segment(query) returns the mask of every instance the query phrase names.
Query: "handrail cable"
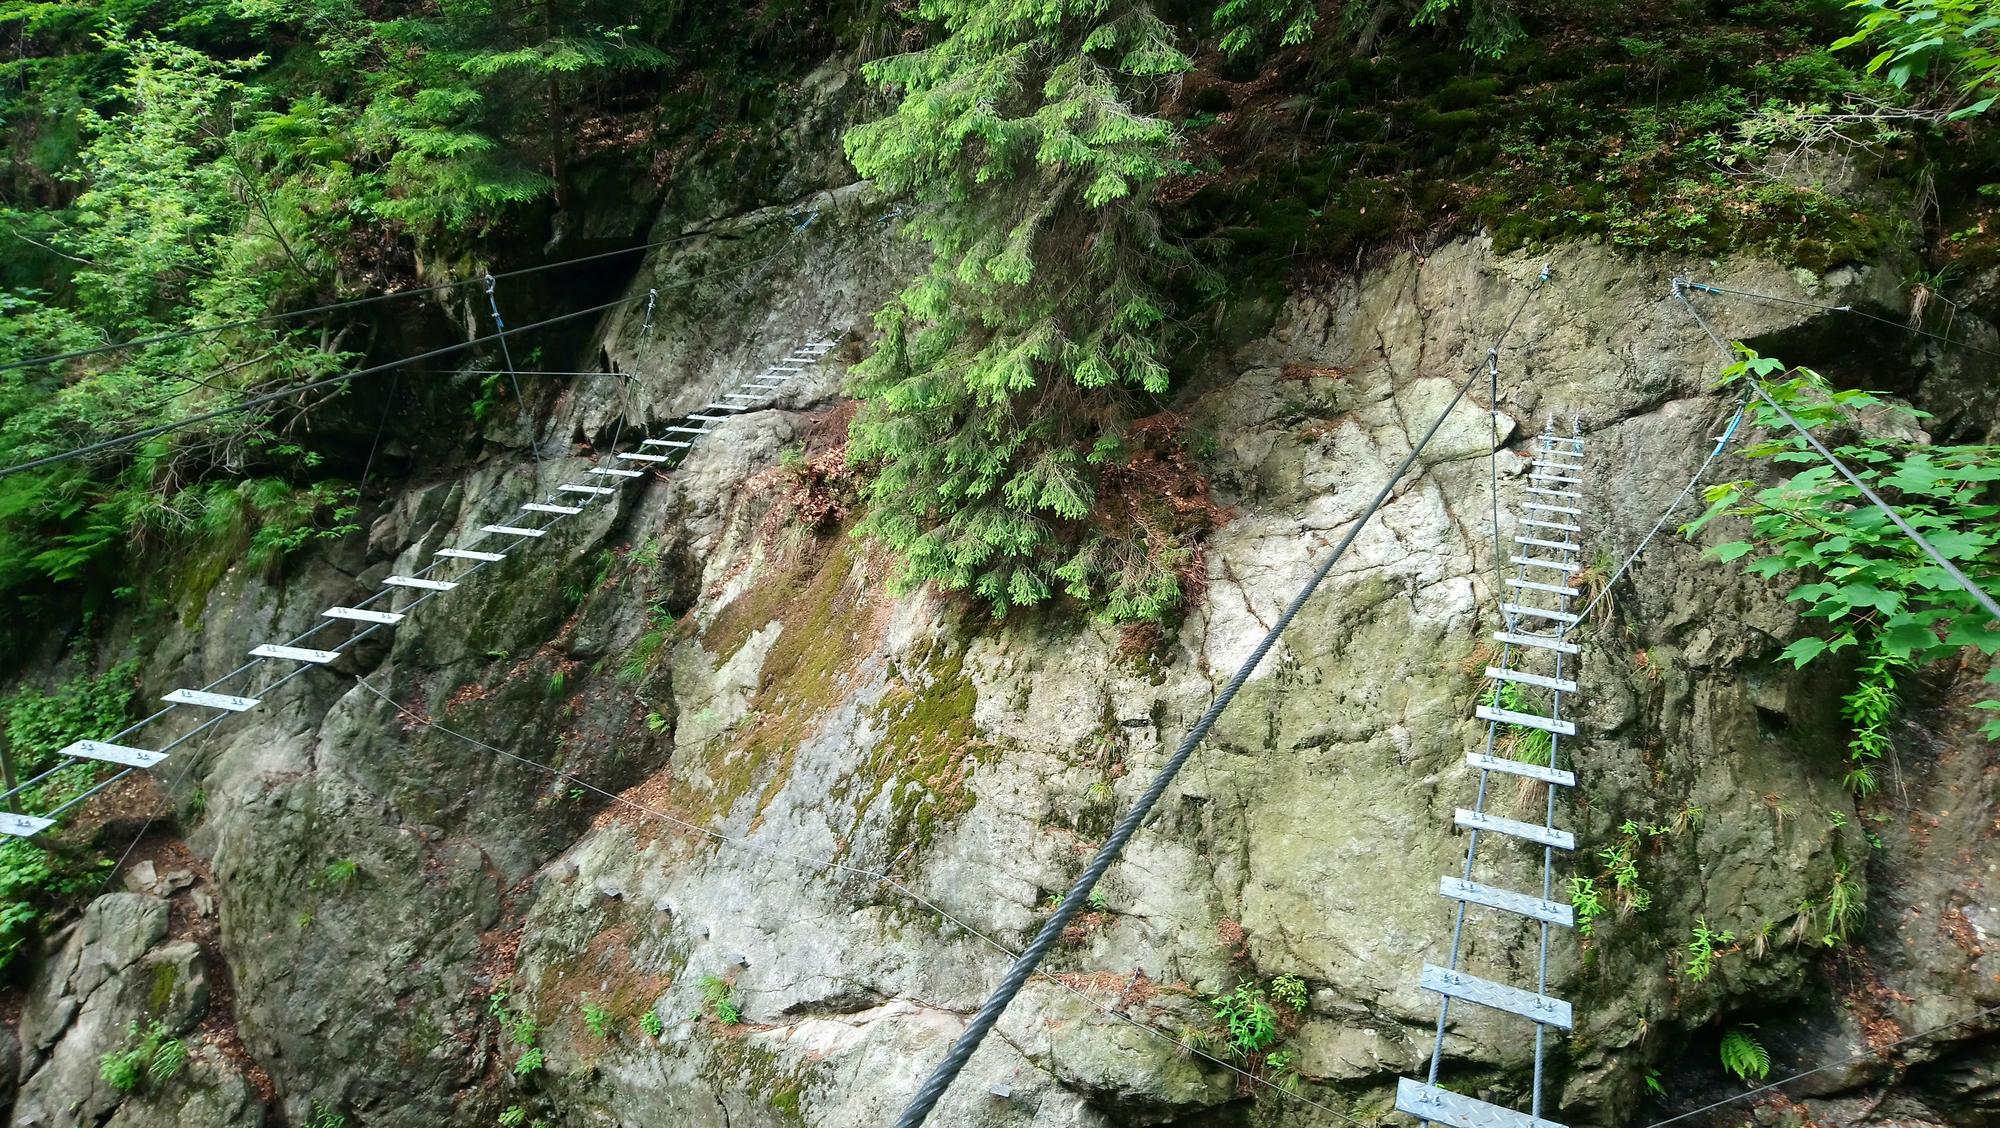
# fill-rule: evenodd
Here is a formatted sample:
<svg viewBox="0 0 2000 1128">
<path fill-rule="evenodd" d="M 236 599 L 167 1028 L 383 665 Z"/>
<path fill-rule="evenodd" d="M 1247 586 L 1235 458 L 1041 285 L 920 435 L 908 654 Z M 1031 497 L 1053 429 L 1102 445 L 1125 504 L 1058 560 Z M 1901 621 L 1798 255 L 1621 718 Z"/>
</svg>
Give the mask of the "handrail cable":
<svg viewBox="0 0 2000 1128">
<path fill-rule="evenodd" d="M 1946 344 L 2000 358 L 2000 351 L 1935 332 L 1891 318 L 1885 317 L 1845 304 L 1835 305 L 1760 293 L 1681 279 L 1685 287 L 1721 296 L 1732 296 L 1829 312 L 1844 312 L 1886 324 L 1913 334 L 1937 340 Z"/>
<path fill-rule="evenodd" d="M 1058 943 L 1069 922 L 1084 906 L 1092 888 L 1114 862 L 1219 717 L 1261 663 L 1287 626 L 1332 570 L 1482 374 L 1483 358 L 1470 372 L 1448 404 L 1390 476 L 1325 561 L 1320 564 L 1194 726 L 1076 880 L 1056 910 L 1023 952 L 895 1122 L 897 1128 L 919 1128 L 1050 949 Z M 1531 289 L 1495 343 L 1495 349 L 1512 329 L 1536 291 Z"/>
<path fill-rule="evenodd" d="M 1912 526 L 1774 398 L 1755 374 L 1746 372 L 1744 377 L 1751 391 L 1806 440 L 1811 447 L 1910 539 L 1959 586 L 1965 589 L 1991 616 L 1994 621 L 2000 622 L 2000 603 L 1976 585 L 1926 538 Z M 1710 339 L 1727 358 L 1735 359 L 1730 349 L 1708 324 L 1685 293 L 1690 284 L 1684 279 L 1676 278 L 1673 283 L 1672 294 L 1679 299 Z"/>
<path fill-rule="evenodd" d="M 6 467 L 0 467 L 0 478 L 124 445 L 236 413 L 305 392 L 365 376 L 472 349 L 504 338 L 640 301 L 647 294 L 635 294 L 590 308 L 579 310 L 384 363 L 257 396 L 242 403 Z M 693 285 L 745 272 L 785 253 L 782 243 L 778 252 L 727 269 L 662 284 L 662 288 Z"/>
<path fill-rule="evenodd" d="M 848 863 L 756 844 L 747 837 L 735 837 L 681 818 L 605 788 L 571 772 L 495 746 L 441 724 L 428 715 L 414 712 L 397 702 L 361 675 L 354 680 L 413 724 L 429 728 L 591 792 L 610 801 L 666 823 L 691 836 L 698 836 L 742 851 L 829 871 L 838 871 L 877 881 L 899 892 L 961 930 L 1012 959 L 1020 954 L 988 933 L 983 932 L 889 874 Z M 1364 1123 L 1335 1108 L 1295 1092 L 1095 1000 L 1054 973 L 1037 971 L 1036 976 L 1072 995 L 1106 1017 L 1122 1022 L 1231 1072 L 1244 1079 L 1358 1126 Z"/>
</svg>

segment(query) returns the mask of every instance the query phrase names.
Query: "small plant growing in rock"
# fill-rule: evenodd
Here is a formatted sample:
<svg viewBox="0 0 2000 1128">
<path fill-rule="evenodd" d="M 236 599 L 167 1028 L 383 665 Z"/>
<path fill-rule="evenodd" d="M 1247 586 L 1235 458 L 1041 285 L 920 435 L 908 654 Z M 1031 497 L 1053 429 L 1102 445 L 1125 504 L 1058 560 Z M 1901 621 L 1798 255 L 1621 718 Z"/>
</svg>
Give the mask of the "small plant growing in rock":
<svg viewBox="0 0 2000 1128">
<path fill-rule="evenodd" d="M 650 1038 L 657 1039 L 664 1034 L 664 1021 L 656 1010 L 649 1010 L 639 1018 L 639 1024 L 643 1032 Z"/>
<path fill-rule="evenodd" d="M 1573 912 L 1576 932 L 1580 938 L 1590 938 L 1593 934 L 1596 919 L 1603 915 L 1606 909 L 1594 879 L 1584 875 L 1572 875 L 1569 879 L 1569 897 Z"/>
<path fill-rule="evenodd" d="M 649 731 L 656 734 L 664 732 L 668 727 L 668 723 L 664 717 L 656 711 L 649 711 L 644 718 L 645 724 Z"/>
<path fill-rule="evenodd" d="M 1108 908 L 1108 900 L 1101 889 L 1093 888 L 1087 898 L 1087 905 L 1091 910 L 1102 912 Z"/>
<path fill-rule="evenodd" d="M 703 1000 L 708 1013 L 725 1026 L 739 1025 L 742 1020 L 741 1012 L 734 1000 L 731 984 L 719 977 L 711 975 L 703 978 L 700 983 Z"/>
<path fill-rule="evenodd" d="M 338 858 L 328 864 L 321 872 L 316 883 L 319 887 L 329 889 L 350 887 L 357 882 L 360 875 L 359 862 L 351 858 Z"/>
<path fill-rule="evenodd" d="M 592 1034 L 601 1039 L 609 1038 L 611 1029 L 611 1016 L 605 1009 L 594 1004 L 587 1003 L 582 1006 L 583 1021 Z"/>
<path fill-rule="evenodd" d="M 513 1074 L 518 1077 L 523 1077 L 543 1067 L 545 1057 L 543 1049 L 536 1047 L 531 1047 L 517 1060 L 512 1068 Z"/>
<path fill-rule="evenodd" d="M 1707 926 L 1705 918 L 1698 918 L 1686 948 L 1688 958 L 1687 973 L 1694 982 L 1701 982 L 1710 977 L 1720 957 L 1736 940 L 1735 934 L 1727 930 L 1712 930 Z"/>
<path fill-rule="evenodd" d="M 502 1128 L 518 1128 L 526 1123 L 527 1113 L 525 1107 L 518 1105 L 508 1107 L 499 1115 L 498 1122 Z"/>
<path fill-rule="evenodd" d="M 100 1061 L 100 1077 L 108 1084 L 122 1092 L 136 1091 L 144 1080 L 159 1085 L 171 1080 L 184 1069 L 189 1055 L 186 1044 L 173 1036 L 163 1023 L 156 1021 L 142 1034 L 137 1021 L 128 1025 L 128 1040 L 136 1040 L 137 1044 L 103 1055 Z"/>
<path fill-rule="evenodd" d="M 312 1101 L 310 1114 L 301 1128 L 346 1128 L 346 1117 L 338 1113 L 330 1106 L 323 1105 L 317 1101 Z"/>
<path fill-rule="evenodd" d="M 1247 982 L 1240 985 L 1232 992 L 1217 996 L 1211 1002 L 1216 1019 L 1224 1024 L 1228 1036 L 1228 1048 L 1232 1054 L 1240 1057 L 1267 1050 L 1277 1039 L 1277 1014 L 1261 990 Z"/>
<path fill-rule="evenodd" d="M 1721 1063 L 1726 1070 L 1744 1081 L 1760 1080 L 1768 1075 L 1770 1067 L 1769 1054 L 1759 1041 L 1742 1027 L 1732 1027 L 1723 1036 L 1719 1049 Z"/>
<path fill-rule="evenodd" d="M 1301 977 L 1290 975 L 1280 975 L 1271 982 L 1270 991 L 1271 997 L 1296 1013 L 1302 1014 L 1307 1010 L 1309 996 L 1306 984 Z"/>
</svg>

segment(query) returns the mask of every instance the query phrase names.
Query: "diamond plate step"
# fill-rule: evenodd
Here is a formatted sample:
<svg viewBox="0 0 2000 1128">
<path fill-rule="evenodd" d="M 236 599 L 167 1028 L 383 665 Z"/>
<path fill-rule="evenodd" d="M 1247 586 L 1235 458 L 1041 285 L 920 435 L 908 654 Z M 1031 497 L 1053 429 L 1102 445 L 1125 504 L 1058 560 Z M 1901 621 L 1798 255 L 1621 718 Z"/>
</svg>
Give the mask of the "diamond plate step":
<svg viewBox="0 0 2000 1128">
<path fill-rule="evenodd" d="M 1572 1008 L 1567 1001 L 1435 965 L 1425 965 L 1420 976 L 1420 987 L 1443 995 L 1514 1014 L 1534 1022 L 1567 1030 L 1572 1027 Z"/>
<path fill-rule="evenodd" d="M 1541 487 L 1531 486 L 1526 489 L 1530 493 L 1575 500 L 1581 500 L 1581 493 L 1574 491 L 1550 489 Z"/>
<path fill-rule="evenodd" d="M 1576 477 L 1535 472 L 1529 475 L 1530 480 L 1549 482 L 1558 482 L 1570 484 L 1581 484 L 1583 479 Z"/>
<path fill-rule="evenodd" d="M 1523 503 L 1524 508 L 1541 512 L 1552 512 L 1576 516 L 1580 516 L 1582 510 L 1576 507 L 1560 506 L 1531 501 Z"/>
<path fill-rule="evenodd" d="M 389 586 L 442 592 L 452 590 L 459 585 L 454 581 L 441 581 L 418 577 L 392 575 L 381 580 L 384 585 Z"/>
<path fill-rule="evenodd" d="M 1579 589 L 1565 585 L 1551 584 L 1514 578 L 1508 578 L 1503 582 L 1508 586 L 1528 590 L 1538 591 L 1570 597 L 1581 595 Z"/>
<path fill-rule="evenodd" d="M 699 428 L 679 426 L 670 426 L 663 429 L 668 432 L 680 432 L 698 434 L 706 434 L 711 433 L 713 429 L 709 428 Z"/>
<path fill-rule="evenodd" d="M 1466 765 L 1477 770 L 1497 771 L 1560 786 L 1575 787 L 1577 782 L 1573 773 L 1502 757 L 1489 756 L 1482 753 L 1467 753 Z"/>
<path fill-rule="evenodd" d="M 0 812 L 0 833 L 20 837 L 29 837 L 54 824 L 55 820 L 33 816 L 4 812 Z"/>
<path fill-rule="evenodd" d="M 488 533 L 524 537 L 538 538 L 546 535 L 545 530 L 494 524 L 481 526 L 480 531 Z"/>
<path fill-rule="evenodd" d="M 1575 693 L 1579 687 L 1575 681 L 1545 676 L 1522 671 L 1488 666 L 1485 670 L 1485 676 L 1489 678 L 1525 684 L 1567 693 Z"/>
<path fill-rule="evenodd" d="M 584 511 L 578 507 L 558 505 L 546 503 L 526 503 L 521 507 L 524 511 L 553 514 L 565 516 L 580 514 Z M 487 527 L 489 532 L 491 527 Z"/>
<path fill-rule="evenodd" d="M 163 696 L 161 700 L 177 704 L 199 705 L 231 712 L 243 712 L 255 707 L 261 703 L 260 699 L 191 689 L 176 689 Z"/>
<path fill-rule="evenodd" d="M 79 740 L 62 749 L 58 755 L 103 761 L 143 769 L 150 768 L 167 758 L 166 754 L 150 750 L 92 740 Z"/>
<path fill-rule="evenodd" d="M 1580 617 L 1574 613 L 1511 603 L 1502 603 L 1500 606 L 1503 613 L 1508 613 L 1550 620 L 1567 624 L 1574 624 L 1580 621 Z"/>
<path fill-rule="evenodd" d="M 1541 567 L 1572 573 L 1580 572 L 1582 568 L 1582 563 L 1574 561 L 1566 561 L 1520 556 L 1509 556 L 1510 562 L 1526 566 Z"/>
<path fill-rule="evenodd" d="M 1405 1078 L 1399 1078 L 1396 1105 L 1398 1111 L 1432 1122 L 1448 1125 L 1452 1128 L 1566 1128 L 1562 1124 L 1536 1117 Z"/>
<path fill-rule="evenodd" d="M 1454 824 L 1467 829 L 1504 834 L 1548 847 L 1569 851 L 1575 848 L 1574 835 L 1570 832 L 1466 809 L 1461 807 L 1455 811 Z"/>
<path fill-rule="evenodd" d="M 403 613 L 377 611 L 365 609 L 337 606 L 328 609 L 322 613 L 323 617 L 352 621 L 365 622 L 387 625 L 397 624 L 406 617 Z"/>
<path fill-rule="evenodd" d="M 340 656 L 338 651 L 297 647 L 275 644 L 264 644 L 256 647 L 248 653 L 252 656 L 257 657 L 290 660 L 324 665 L 333 662 Z"/>
<path fill-rule="evenodd" d="M 1580 653 L 1580 646 L 1545 636 L 1505 632 L 1496 632 L 1491 636 L 1495 641 L 1550 650 L 1560 653 L 1575 655 Z"/>
<path fill-rule="evenodd" d="M 591 474 L 624 478 L 638 478 L 646 476 L 644 471 L 607 467 L 593 467 L 587 471 Z"/>
<path fill-rule="evenodd" d="M 1569 928 L 1576 928 L 1576 912 L 1565 904 L 1494 886 L 1487 886 L 1459 878 L 1439 878 L 1437 892 L 1447 900 L 1457 900 L 1526 917 L 1530 920 L 1541 920 Z"/>
<path fill-rule="evenodd" d="M 444 558 L 467 559 L 489 563 L 502 561 L 506 558 L 506 554 L 475 550 L 452 548 L 443 548 L 437 550 L 433 555 Z"/>
<path fill-rule="evenodd" d="M 603 496 L 616 494 L 616 490 L 612 488 L 575 483 L 570 483 L 558 486 L 558 491 L 584 494 L 594 496 Z"/>
<path fill-rule="evenodd" d="M 1563 736 L 1574 736 L 1576 731 L 1574 722 L 1481 705 L 1475 708 L 1475 716 L 1479 719 L 1504 724 L 1536 729 Z"/>
<path fill-rule="evenodd" d="M 665 448 L 682 449 L 690 448 L 693 444 L 690 442 L 655 439 L 642 440 L 642 445 Z"/>
<path fill-rule="evenodd" d="M 617 457 L 623 459 L 647 463 L 658 463 L 670 461 L 670 456 L 631 452 L 620 452 Z"/>
<path fill-rule="evenodd" d="M 1516 535 L 1513 539 L 1516 543 L 1568 552 L 1579 552 L 1582 546 L 1566 541 L 1553 541 Z"/>
<path fill-rule="evenodd" d="M 1567 532 L 1582 532 L 1582 527 L 1564 522 L 1543 520 L 1543 519 L 1524 517 L 1520 519 L 1523 525 Z"/>
</svg>

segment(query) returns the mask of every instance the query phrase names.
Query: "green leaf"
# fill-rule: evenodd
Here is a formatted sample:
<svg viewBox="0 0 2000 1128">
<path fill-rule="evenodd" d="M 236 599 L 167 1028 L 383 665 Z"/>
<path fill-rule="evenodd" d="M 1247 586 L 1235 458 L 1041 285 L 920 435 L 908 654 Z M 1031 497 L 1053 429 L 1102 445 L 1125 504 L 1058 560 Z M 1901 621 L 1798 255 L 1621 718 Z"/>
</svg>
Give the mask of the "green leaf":
<svg viewBox="0 0 2000 1128">
<path fill-rule="evenodd" d="M 1828 643 L 1823 639 L 1812 635 L 1795 641 L 1786 647 L 1779 658 L 1792 660 L 1795 668 L 1802 667 L 1814 658 L 1828 650 Z"/>
</svg>

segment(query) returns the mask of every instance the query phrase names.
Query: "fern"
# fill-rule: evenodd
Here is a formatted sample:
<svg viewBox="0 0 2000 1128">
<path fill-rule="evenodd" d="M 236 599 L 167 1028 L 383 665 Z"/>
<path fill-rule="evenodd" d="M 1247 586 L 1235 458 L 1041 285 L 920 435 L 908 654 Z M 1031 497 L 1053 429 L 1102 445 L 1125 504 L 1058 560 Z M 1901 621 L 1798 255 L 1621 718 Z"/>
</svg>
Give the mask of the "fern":
<svg viewBox="0 0 2000 1128">
<path fill-rule="evenodd" d="M 1733 1027 L 1724 1033 L 1720 1044 L 1719 1053 L 1723 1068 L 1743 1081 L 1761 1080 L 1768 1076 L 1770 1068 L 1770 1057 L 1764 1046 L 1743 1027 Z"/>
</svg>

